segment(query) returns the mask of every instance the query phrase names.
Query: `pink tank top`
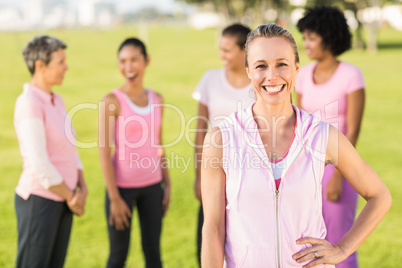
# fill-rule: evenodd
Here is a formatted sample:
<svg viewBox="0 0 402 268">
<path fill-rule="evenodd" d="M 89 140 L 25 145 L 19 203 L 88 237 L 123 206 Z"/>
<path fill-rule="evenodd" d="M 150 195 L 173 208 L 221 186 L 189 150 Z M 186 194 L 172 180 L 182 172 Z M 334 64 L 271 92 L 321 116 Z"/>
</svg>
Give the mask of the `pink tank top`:
<svg viewBox="0 0 402 268">
<path fill-rule="evenodd" d="M 156 93 L 147 88 L 148 96 L 148 105 L 145 107 L 140 107 L 134 104 L 124 92 L 116 88 L 113 92 L 117 98 L 120 104 L 120 115 L 116 118 L 115 127 L 115 143 L 116 147 L 113 159 L 117 186 L 124 188 L 134 188 L 143 187 L 158 183 L 162 180 L 160 145 L 161 113 L 162 108 L 157 99 Z"/>
</svg>

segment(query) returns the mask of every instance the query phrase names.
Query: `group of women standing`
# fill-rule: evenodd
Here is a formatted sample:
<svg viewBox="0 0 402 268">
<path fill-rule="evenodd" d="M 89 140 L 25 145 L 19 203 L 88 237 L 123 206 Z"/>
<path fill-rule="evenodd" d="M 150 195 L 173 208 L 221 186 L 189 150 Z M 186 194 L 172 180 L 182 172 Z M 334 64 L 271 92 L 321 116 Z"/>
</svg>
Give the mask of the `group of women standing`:
<svg viewBox="0 0 402 268">
<path fill-rule="evenodd" d="M 338 9 L 330 7 L 316 7 L 307 9 L 303 18 L 296 25 L 303 35 L 305 52 L 314 62 L 301 68 L 296 43 L 292 35 L 286 30 L 276 25 L 262 25 L 247 35 L 246 41 L 238 49 L 243 51 L 245 69 L 250 80 L 255 103 L 248 107 L 232 106 L 232 110 L 221 111 L 220 118 L 227 118 L 217 126 L 212 124 L 208 134 L 203 136 L 204 147 L 196 151 L 200 156 L 203 149 L 202 168 L 196 172 L 196 195 L 201 197 L 203 210 L 202 229 L 201 267 L 222 267 L 223 263 L 228 267 L 311 267 L 319 265 L 323 267 L 352 268 L 358 267 L 356 250 L 372 231 L 389 209 L 391 200 L 389 192 L 378 176 L 358 155 L 353 147 L 357 141 L 364 108 L 364 81 L 359 68 L 336 58 L 351 47 L 351 36 L 345 17 Z M 213 122 L 213 117 L 203 111 L 207 105 L 207 110 L 221 109 L 220 102 L 213 104 L 220 90 L 216 84 L 210 84 L 210 88 L 203 90 L 211 93 L 210 102 L 200 99 L 199 115 L 206 116 Z M 355 223 L 355 217 L 358 193 L 368 201 Z M 225 67 L 227 83 L 231 84 L 230 70 L 222 56 Z M 232 104 L 249 101 L 249 95 L 233 100 Z M 296 89 L 297 107 L 292 104 L 291 90 Z M 252 166 L 253 159 L 257 159 L 260 164 Z M 208 71 L 199 84 L 203 85 Z M 221 45 L 225 36 L 223 31 Z M 199 128 L 203 126 L 200 118 Z"/>
<path fill-rule="evenodd" d="M 31 83 L 25 84 L 23 93 L 18 97 L 15 108 L 15 125 L 23 161 L 23 171 L 16 189 L 15 202 L 18 225 L 18 242 L 17 267 L 59 267 L 63 266 L 69 240 L 73 214 L 80 216 L 84 214 L 86 197 L 88 192 L 82 172 L 83 167 L 73 142 L 65 133 L 75 133 L 61 97 L 52 91 L 53 86 L 61 84 L 68 67 L 66 63 L 66 45 L 58 39 L 47 36 L 40 36 L 33 39 L 26 47 L 23 52 L 26 63 L 32 75 Z M 156 92 L 143 86 L 145 70 L 150 61 L 144 43 L 136 38 L 127 38 L 118 49 L 118 67 L 125 80 L 124 84 L 104 97 L 100 105 L 99 128 L 99 148 L 102 171 L 106 185 L 105 206 L 110 248 L 110 252 L 106 267 L 124 267 L 130 242 L 132 207 L 137 207 L 141 229 L 142 246 L 145 257 L 146 267 L 162 267 L 160 248 L 160 239 L 162 219 L 169 207 L 170 185 L 168 170 L 164 164 L 164 154 L 161 139 L 162 110 L 163 98 Z M 133 154 L 137 160 L 146 158 L 152 163 L 158 163 L 158 166 L 150 166 L 132 165 Z"/>
<path fill-rule="evenodd" d="M 224 68 L 206 71 L 193 95 L 199 102 L 199 117 L 195 159 L 204 161 L 196 169 L 195 194 L 201 202 L 198 225 L 198 256 L 202 267 L 255 267 L 312 267 L 320 264 L 324 267 L 357 267 L 355 251 L 374 229 L 389 209 L 391 202 L 389 191 L 374 171 L 360 158 L 355 149 L 364 107 L 364 82 L 359 69 L 336 58 L 350 47 L 351 36 L 342 13 L 333 7 L 309 8 L 297 26 L 303 34 L 306 52 L 315 62 L 301 68 L 296 43 L 288 31 L 274 24 L 258 26 L 254 31 L 237 23 L 224 29 L 218 45 Z M 63 267 L 68 244 L 73 214 L 83 215 L 87 193 L 81 162 L 74 145 L 64 134 L 67 128 L 74 133 L 61 97 L 52 91 L 53 86 L 61 84 L 67 70 L 65 44 L 56 38 L 41 36 L 32 40 L 24 50 L 24 58 L 32 76 L 31 83 L 26 84 L 16 103 L 14 121 L 24 165 L 15 196 L 15 205 L 18 223 L 18 246 L 17 267 Z M 99 148 L 102 171 L 106 183 L 105 206 L 110 248 L 107 267 L 124 267 L 130 241 L 132 209 L 137 206 L 146 267 L 162 267 L 160 245 L 162 218 L 168 210 L 171 185 L 167 168 L 158 159 L 164 159 L 161 130 L 163 97 L 142 83 L 150 59 L 145 46 L 138 38 L 128 38 L 118 48 L 118 66 L 125 83 L 104 97 L 100 107 L 99 128 Z M 368 201 L 355 223 L 357 192 Z M 133 154 L 137 159 L 147 158 L 153 163 L 160 163 L 157 167 L 132 165 Z M 291 103 L 291 92 L 296 85 L 298 108 Z M 251 166 L 244 160 L 250 157 L 258 160 L 258 166 Z"/>
</svg>

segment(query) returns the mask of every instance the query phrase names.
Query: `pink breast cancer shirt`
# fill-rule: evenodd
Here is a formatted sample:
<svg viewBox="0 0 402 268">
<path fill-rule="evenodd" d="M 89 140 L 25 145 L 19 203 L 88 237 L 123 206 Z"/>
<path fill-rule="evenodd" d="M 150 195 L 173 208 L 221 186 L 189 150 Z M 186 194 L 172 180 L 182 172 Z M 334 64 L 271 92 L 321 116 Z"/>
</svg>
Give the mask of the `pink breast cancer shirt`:
<svg viewBox="0 0 402 268">
<path fill-rule="evenodd" d="M 149 104 L 145 107 L 140 107 L 134 104 L 124 92 L 116 88 L 113 92 L 117 98 L 120 104 L 120 114 L 116 120 L 115 129 L 115 139 L 116 149 L 113 157 L 113 161 L 115 169 L 116 183 L 118 187 L 127 188 L 136 188 L 148 186 L 158 183 L 162 180 L 162 176 L 160 148 L 161 112 L 162 108 L 159 103 L 155 92 L 147 88 Z"/>
<path fill-rule="evenodd" d="M 209 115 L 208 119 L 212 128 L 218 125 L 226 117 L 233 112 L 244 109 L 254 103 L 256 99 L 251 95 L 254 94 L 250 84 L 242 88 L 235 88 L 226 80 L 226 72 L 224 68 L 216 69 L 209 70 L 204 74 L 192 95 L 194 99 L 207 106 Z"/>
<path fill-rule="evenodd" d="M 14 124 L 18 139 L 23 165 L 23 170 L 16 188 L 16 193 L 24 199 L 28 199 L 31 194 L 56 201 L 64 201 L 61 197 L 50 191 L 49 187 L 59 184 L 64 181 L 68 188 L 72 190 L 76 189 L 78 178 L 78 169 L 82 169 L 82 165 L 75 147 L 75 133 L 65 107 L 63 100 L 59 95 L 52 93 L 48 93 L 28 83 L 24 85 L 22 94 L 17 98 L 14 115 Z"/>
<path fill-rule="evenodd" d="M 304 110 L 319 117 L 323 121 L 330 123 L 337 128 L 344 134 L 346 133 L 346 117 L 347 95 L 357 90 L 366 88 L 365 87 L 363 76 L 358 68 L 346 62 L 341 61 L 332 77 L 326 83 L 320 84 L 316 84 L 313 80 L 313 73 L 317 63 L 311 63 L 301 68 L 297 77 L 295 87 L 296 92 L 302 95 L 301 106 Z"/>
</svg>

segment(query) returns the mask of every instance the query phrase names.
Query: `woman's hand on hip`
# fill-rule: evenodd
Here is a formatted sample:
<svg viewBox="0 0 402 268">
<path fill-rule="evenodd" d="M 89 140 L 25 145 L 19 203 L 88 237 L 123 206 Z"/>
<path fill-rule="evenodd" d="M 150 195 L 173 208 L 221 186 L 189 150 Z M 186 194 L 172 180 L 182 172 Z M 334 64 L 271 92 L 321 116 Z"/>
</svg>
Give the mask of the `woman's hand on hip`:
<svg viewBox="0 0 402 268">
<path fill-rule="evenodd" d="M 303 268 L 315 267 L 320 264 L 337 264 L 346 259 L 345 253 L 344 253 L 339 245 L 333 245 L 324 239 L 319 239 L 307 237 L 296 240 L 296 244 L 308 244 L 313 245 L 297 253 L 292 256 L 298 264 L 306 261 L 310 261 L 309 263 L 303 266 Z"/>
</svg>

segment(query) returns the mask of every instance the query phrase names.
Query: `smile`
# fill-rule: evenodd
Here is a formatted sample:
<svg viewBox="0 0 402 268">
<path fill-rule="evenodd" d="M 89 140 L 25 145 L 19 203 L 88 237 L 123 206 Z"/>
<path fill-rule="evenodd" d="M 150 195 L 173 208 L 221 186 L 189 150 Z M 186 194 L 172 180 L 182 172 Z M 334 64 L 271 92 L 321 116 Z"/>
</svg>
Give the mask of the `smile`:
<svg viewBox="0 0 402 268">
<path fill-rule="evenodd" d="M 266 92 L 271 93 L 277 93 L 281 91 L 283 90 L 281 89 L 283 89 L 285 85 L 281 85 L 279 86 L 262 86 L 262 87 Z"/>
<path fill-rule="evenodd" d="M 134 73 L 127 73 L 126 76 L 126 78 L 131 79 L 135 78 L 136 76 L 136 74 Z"/>
</svg>

